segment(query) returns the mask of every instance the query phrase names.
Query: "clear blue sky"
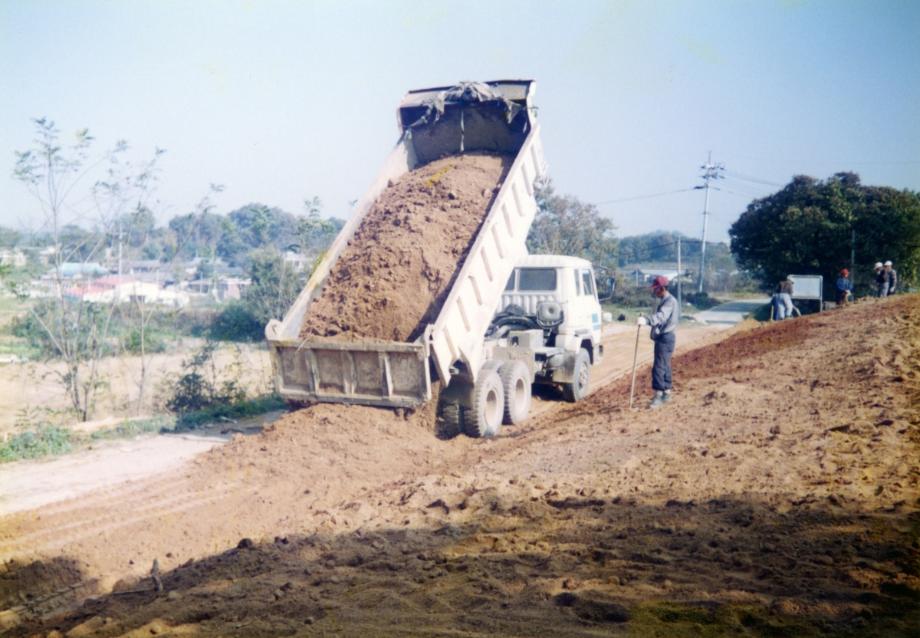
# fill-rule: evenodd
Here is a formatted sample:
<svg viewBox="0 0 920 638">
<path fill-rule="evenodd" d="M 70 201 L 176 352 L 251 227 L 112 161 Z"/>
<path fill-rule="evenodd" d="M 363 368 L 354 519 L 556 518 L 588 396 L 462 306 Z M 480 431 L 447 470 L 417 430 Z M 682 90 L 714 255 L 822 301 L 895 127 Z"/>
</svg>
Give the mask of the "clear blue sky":
<svg viewBox="0 0 920 638">
<path fill-rule="evenodd" d="M 30 117 L 48 116 L 67 134 L 88 126 L 102 147 L 127 138 L 139 159 L 158 146 L 166 149 L 160 187 L 161 221 L 191 209 L 213 181 L 227 186 L 217 201 L 222 213 L 252 201 L 301 212 L 304 197 L 319 196 L 328 215 L 349 216 L 349 202 L 361 195 L 396 139 L 395 107 L 406 90 L 470 79 L 535 78 L 547 160 L 557 188 L 587 201 L 604 202 L 685 189 L 699 183 L 699 168 L 709 150 L 732 174 L 712 196 L 710 238 L 725 240 L 727 228 L 753 197 L 768 194 L 800 172 L 822 178 L 844 169 L 858 172 L 865 183 L 920 190 L 920 1 L 646 1 L 632 2 L 468 0 L 464 2 L 412 1 L 96 1 L 2 0 L 0 14 L 0 225 L 38 226 L 41 215 L 22 187 L 10 178 L 15 149 L 28 148 L 32 135 Z M 692 191 L 601 205 L 625 235 L 665 228 L 699 236 L 703 194 Z"/>
</svg>

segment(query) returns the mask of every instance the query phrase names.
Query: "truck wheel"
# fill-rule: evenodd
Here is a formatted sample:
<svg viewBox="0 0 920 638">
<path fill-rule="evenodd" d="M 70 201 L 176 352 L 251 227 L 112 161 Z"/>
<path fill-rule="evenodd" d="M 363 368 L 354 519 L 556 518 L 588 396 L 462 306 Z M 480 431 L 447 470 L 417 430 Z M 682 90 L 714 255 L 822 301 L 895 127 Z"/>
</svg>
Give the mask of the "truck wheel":
<svg viewBox="0 0 920 638">
<path fill-rule="evenodd" d="M 521 361 L 509 361 L 500 368 L 500 373 L 504 395 L 504 401 L 503 424 L 519 424 L 527 419 L 531 405 L 532 396 L 531 389 L 531 376 L 527 365 Z"/>
<path fill-rule="evenodd" d="M 576 356 L 574 365 L 573 382 L 563 384 L 562 388 L 565 399 L 570 402 L 576 402 L 582 399 L 587 394 L 590 384 L 590 356 L 587 350 L 581 348 Z"/>
<path fill-rule="evenodd" d="M 459 404 L 455 402 L 446 402 L 440 408 L 438 421 L 436 425 L 436 434 L 439 439 L 451 439 L 457 436 L 463 431 L 461 417 L 461 408 Z"/>
<path fill-rule="evenodd" d="M 470 407 L 462 408 L 463 424 L 466 434 L 475 438 L 496 436 L 501 426 L 504 409 L 504 394 L 501 379 L 495 368 L 485 368 L 481 373 L 479 379 L 473 389 Z"/>
</svg>

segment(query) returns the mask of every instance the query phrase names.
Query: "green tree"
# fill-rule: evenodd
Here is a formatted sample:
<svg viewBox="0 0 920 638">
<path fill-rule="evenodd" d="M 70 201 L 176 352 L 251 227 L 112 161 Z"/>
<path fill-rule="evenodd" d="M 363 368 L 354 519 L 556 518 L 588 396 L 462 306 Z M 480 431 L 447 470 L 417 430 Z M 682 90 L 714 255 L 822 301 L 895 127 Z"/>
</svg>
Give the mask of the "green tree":
<svg viewBox="0 0 920 638">
<path fill-rule="evenodd" d="M 779 192 L 751 203 L 729 231 L 732 250 L 740 266 L 751 271 L 767 289 L 788 274 L 821 274 L 827 283 L 834 281 L 840 268 L 850 266 L 851 250 L 855 250 L 854 276 L 858 285 L 865 289 L 870 283 L 872 263 L 889 259 L 895 262 L 903 282 L 915 282 L 920 264 L 920 194 L 908 190 L 900 191 L 887 187 L 868 187 L 861 185 L 857 174 L 839 173 L 824 181 L 805 176 L 797 176 Z M 834 287 L 825 284 L 825 292 L 831 296 Z"/>
<path fill-rule="evenodd" d="M 105 242 L 105 237 L 100 233 L 94 230 L 87 230 L 76 224 L 66 224 L 58 228 L 56 245 L 60 248 L 58 252 L 61 258 L 61 262 L 83 262 L 92 261 L 99 258 L 101 249 Z"/>
<path fill-rule="evenodd" d="M 244 291 L 242 300 L 254 318 L 264 326 L 271 319 L 281 319 L 302 288 L 305 281 L 305 273 L 294 271 L 285 261 L 282 254 L 276 248 L 271 247 L 253 251 L 250 256 L 249 274 L 251 281 L 251 286 Z"/>
<path fill-rule="evenodd" d="M 580 201 L 574 196 L 557 194 L 551 181 L 547 180 L 537 186 L 535 195 L 538 206 L 537 214 L 529 232 L 527 243 L 529 252 L 577 256 L 588 259 L 596 266 L 613 270 L 617 262 L 618 243 L 614 233 L 615 227 L 612 221 L 601 216 L 595 205 Z"/>
<path fill-rule="evenodd" d="M 321 216 L 321 201 L 316 197 L 304 201 L 306 215 L 297 218 L 296 234 L 297 242 L 296 247 L 302 255 L 316 258 L 324 252 L 344 225 L 345 221 L 338 218 L 325 218 Z M 296 246 L 288 246 L 289 249 Z"/>
<path fill-rule="evenodd" d="M 644 234 L 624 237 L 619 240 L 619 266 L 647 262 L 677 262 L 677 238 L 682 239 L 682 260 L 687 261 L 695 256 L 698 260 L 700 242 L 681 233 L 673 231 L 664 231 L 660 230 Z"/>
<path fill-rule="evenodd" d="M 141 248 L 145 246 L 154 238 L 156 229 L 156 221 L 153 212 L 145 205 L 140 205 L 134 211 L 123 216 L 121 222 L 127 245 L 132 248 Z"/>
<path fill-rule="evenodd" d="M 11 228 L 0 226 L 0 248 L 12 248 L 18 245 L 22 238 L 21 233 Z"/>
</svg>

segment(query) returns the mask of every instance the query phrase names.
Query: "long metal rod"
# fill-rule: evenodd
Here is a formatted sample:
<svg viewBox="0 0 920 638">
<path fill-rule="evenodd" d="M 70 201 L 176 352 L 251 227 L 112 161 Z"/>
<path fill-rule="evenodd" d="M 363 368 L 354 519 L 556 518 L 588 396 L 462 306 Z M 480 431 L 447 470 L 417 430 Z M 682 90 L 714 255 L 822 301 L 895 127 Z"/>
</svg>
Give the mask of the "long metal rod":
<svg viewBox="0 0 920 638">
<path fill-rule="evenodd" d="M 629 407 L 631 409 L 633 408 L 633 404 L 635 388 L 638 348 L 639 338 L 641 330 L 641 325 L 637 325 L 637 332 L 634 351 L 634 357 L 632 371 L 632 377 L 630 394 Z"/>
</svg>

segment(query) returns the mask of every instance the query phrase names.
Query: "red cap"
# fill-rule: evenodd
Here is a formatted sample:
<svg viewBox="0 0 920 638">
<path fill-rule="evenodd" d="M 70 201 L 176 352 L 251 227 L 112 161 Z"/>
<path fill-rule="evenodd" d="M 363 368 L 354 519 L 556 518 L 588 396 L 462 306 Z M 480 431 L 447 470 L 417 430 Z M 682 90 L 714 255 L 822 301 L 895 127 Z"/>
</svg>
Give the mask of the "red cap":
<svg viewBox="0 0 920 638">
<path fill-rule="evenodd" d="M 669 280 L 665 277 L 660 275 L 653 280 L 651 286 L 654 289 L 665 288 L 669 285 Z"/>
<path fill-rule="evenodd" d="M 845 277 L 847 277 L 849 274 L 849 270 L 845 268 L 844 268 L 840 270 L 840 274 Z"/>
</svg>

